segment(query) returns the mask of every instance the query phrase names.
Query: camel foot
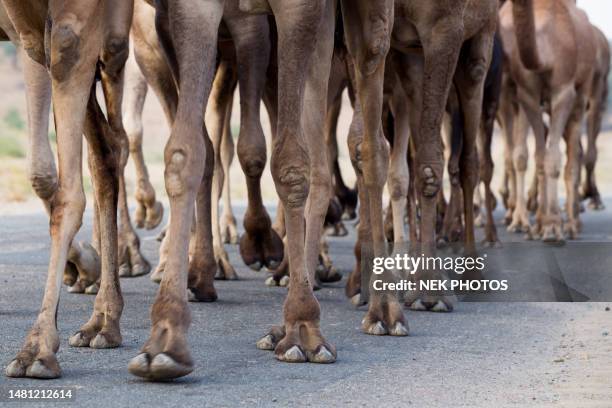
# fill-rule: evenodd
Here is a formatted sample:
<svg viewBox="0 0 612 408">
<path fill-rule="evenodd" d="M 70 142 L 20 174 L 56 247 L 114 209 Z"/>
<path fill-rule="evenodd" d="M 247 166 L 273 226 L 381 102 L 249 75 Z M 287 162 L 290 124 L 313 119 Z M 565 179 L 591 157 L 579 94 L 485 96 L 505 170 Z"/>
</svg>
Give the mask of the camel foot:
<svg viewBox="0 0 612 408">
<path fill-rule="evenodd" d="M 424 296 L 408 302 L 407 301 L 405 305 L 412 310 L 417 311 L 427 311 L 444 313 L 453 311 L 453 305 L 451 301 L 446 297 L 442 296 Z"/>
<path fill-rule="evenodd" d="M 397 299 L 392 296 L 386 296 L 386 299 L 377 296 L 371 300 L 369 309 L 366 315 L 362 321 L 362 331 L 367 334 L 376 335 L 407 336 L 409 332 L 407 323 L 405 321 L 401 306 Z"/>
<path fill-rule="evenodd" d="M 282 262 L 284 253 L 284 246 L 282 241 L 276 232 L 271 228 L 266 231 L 257 233 L 253 233 L 245 232 L 240 241 L 240 253 L 245 264 L 254 270 L 258 271 L 265 266 L 269 269 L 275 269 Z"/>
<path fill-rule="evenodd" d="M 326 364 L 335 362 L 337 356 L 335 348 L 324 339 L 320 331 L 318 324 L 311 322 L 305 321 L 293 324 L 285 328 L 279 327 L 273 327 L 271 331 L 257 342 L 256 347 L 261 350 L 274 350 L 275 356 L 279 361 L 294 363 L 300 363 L 309 362 L 313 363 Z"/>
<path fill-rule="evenodd" d="M 142 353 L 130 360 L 128 367 L 129 372 L 136 376 L 154 381 L 175 379 L 187 375 L 193 371 L 193 363 L 182 363 L 177 361 L 169 355 L 165 353 L 161 353 L 153 356 L 147 353 Z"/>
<path fill-rule="evenodd" d="M 239 243 L 239 237 L 236 220 L 234 216 L 230 215 L 225 215 L 221 217 L 220 221 L 221 237 L 222 243 L 235 245 Z"/>
<path fill-rule="evenodd" d="M 37 324 L 30 331 L 21 350 L 5 369 L 5 375 L 9 377 L 25 377 L 41 379 L 51 379 L 61 377 L 61 370 L 55 354 L 59 347 L 59 339 L 55 328 L 44 327 Z"/>
<path fill-rule="evenodd" d="M 218 266 L 217 271 L 215 275 L 215 280 L 238 280 L 239 278 L 235 270 L 229 261 L 229 258 L 224 248 L 219 248 L 215 250 L 215 258 L 217 258 L 217 262 Z"/>
</svg>

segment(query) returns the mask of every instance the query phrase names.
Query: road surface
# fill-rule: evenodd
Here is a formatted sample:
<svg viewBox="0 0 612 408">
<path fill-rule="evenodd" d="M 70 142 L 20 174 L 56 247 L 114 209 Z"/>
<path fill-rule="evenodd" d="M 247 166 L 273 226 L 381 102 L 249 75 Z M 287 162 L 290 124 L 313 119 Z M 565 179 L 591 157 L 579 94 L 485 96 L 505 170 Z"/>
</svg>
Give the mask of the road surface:
<svg viewBox="0 0 612 408">
<path fill-rule="evenodd" d="M 266 272 L 253 272 L 241 264 L 236 247 L 227 247 L 241 280 L 217 283 L 219 299 L 216 303 L 191 304 L 192 318 L 189 340 L 196 367 L 191 375 L 171 383 L 148 383 L 128 374 L 127 362 L 138 353 L 150 330 L 149 311 L 158 287 L 147 277 L 121 280 L 125 303 L 122 321 L 123 345 L 119 349 L 101 350 L 68 347 L 68 337 L 90 317 L 93 296 L 62 293 L 58 319 L 61 343 L 59 358 L 64 377 L 48 382 L 0 377 L 0 392 L 25 387 L 74 387 L 77 406 L 181 406 L 394 406 L 437 407 L 524 406 L 611 407 L 612 399 L 612 296 L 607 302 L 571 303 L 533 302 L 460 302 L 452 314 L 406 312 L 411 334 L 408 338 L 377 337 L 361 334 L 359 325 L 365 310 L 355 310 L 344 297 L 344 280 L 316 293 L 322 305 L 322 331 L 338 348 L 338 361 L 331 365 L 277 363 L 271 353 L 255 349 L 255 342 L 272 325 L 281 322 L 281 309 L 286 289 L 265 287 Z M 0 361 L 3 366 L 13 358 L 38 312 L 43 291 L 49 250 L 46 216 L 40 214 L 7 216 L 0 218 Z M 609 212 L 585 214 L 583 242 L 612 243 L 612 218 Z M 336 267 L 346 275 L 353 267 L 354 228 L 350 225 L 351 237 L 329 239 Z M 576 250 L 570 259 L 582 267 L 571 266 L 579 276 L 611 276 L 611 267 L 604 259 L 576 259 Z M 140 232 L 143 251 L 153 265 L 158 260 L 156 231 Z M 91 230 L 91 214 L 86 212 L 85 223 L 78 239 L 87 240 Z M 501 242 L 521 242 L 523 238 L 502 233 Z M 594 287 L 576 288 L 572 282 L 569 286 L 583 294 Z"/>
</svg>

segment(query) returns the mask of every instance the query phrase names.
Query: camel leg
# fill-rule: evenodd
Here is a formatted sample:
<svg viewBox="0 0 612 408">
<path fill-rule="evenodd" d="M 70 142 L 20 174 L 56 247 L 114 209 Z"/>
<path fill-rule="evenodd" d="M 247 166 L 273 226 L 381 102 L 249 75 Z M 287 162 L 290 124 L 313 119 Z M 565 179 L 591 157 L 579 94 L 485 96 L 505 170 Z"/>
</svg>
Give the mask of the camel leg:
<svg viewBox="0 0 612 408">
<path fill-rule="evenodd" d="M 367 242 L 361 244 L 371 245 L 373 257 L 383 257 L 387 255 L 383 219 L 382 196 L 389 164 L 389 150 L 382 131 L 381 122 L 383 106 L 383 87 L 385 72 L 385 61 L 390 45 L 390 34 L 393 21 L 393 3 L 389 1 L 375 4 L 368 2 L 355 3 L 344 1 L 343 6 L 344 25 L 346 32 L 347 48 L 354 62 L 353 77 L 357 96 L 355 105 L 360 105 L 363 118 L 363 141 L 361 149 L 364 197 L 362 203 L 368 213 L 371 233 Z M 369 297 L 368 311 L 362 322 L 362 330 L 367 334 L 404 336 L 408 334 L 407 326 L 396 291 L 375 291 L 372 284 L 375 279 L 385 279 L 390 282 L 395 279 L 392 271 L 386 271 L 382 276 L 372 276 L 368 283 Z M 362 189 L 359 185 L 360 194 Z"/>
<path fill-rule="evenodd" d="M 561 161 L 560 141 L 565 130 L 576 100 L 576 92 L 572 85 L 559 90 L 552 95 L 552 110 L 550 131 L 546 143 L 545 168 L 546 179 L 547 199 L 545 203 L 545 213 L 542 236 L 543 242 L 555 243 L 563 241 L 562 221 L 558 201 L 558 180 L 560 175 Z"/>
<path fill-rule="evenodd" d="M 520 107 L 513 122 L 513 138 L 512 142 L 513 166 L 516 176 L 516 202 L 512 217 L 512 222 L 508 227 L 508 231 L 513 232 L 529 232 L 531 225 L 525 199 L 525 184 L 528 156 L 527 137 L 529 129 L 529 123 L 524 110 Z"/>
<path fill-rule="evenodd" d="M 517 108 L 515 103 L 513 103 L 513 94 L 509 88 L 508 79 L 504 78 L 500 100 L 498 115 L 498 119 L 500 124 L 504 145 L 504 173 L 502 185 L 500 192 L 506 212 L 504 216 L 504 221 L 506 225 L 510 225 L 513 218 L 513 213 L 516 203 L 516 175 L 514 167 L 513 157 L 514 153 L 513 138 L 514 130 L 513 126 Z"/>
<path fill-rule="evenodd" d="M 238 244 L 239 240 L 239 236 L 237 226 L 236 219 L 233 212 L 231 201 L 230 174 L 230 170 L 234 155 L 235 149 L 231 127 L 231 116 L 233 101 L 233 94 L 225 113 L 225 120 L 221 144 L 221 161 L 224 177 L 222 192 L 223 212 L 220 218 L 221 238 L 223 244 Z"/>
<path fill-rule="evenodd" d="M 479 181 L 479 161 L 477 147 L 477 140 L 481 122 L 485 78 L 490 65 L 493 43 L 494 28 L 486 29 L 472 37 L 464 47 L 455 78 L 457 90 L 463 114 L 463 146 L 459 164 L 460 168 L 461 182 L 463 194 L 464 232 L 464 251 L 469 256 L 476 256 L 476 251 L 474 225 L 474 191 Z M 491 197 L 486 197 L 490 201 Z"/>
<path fill-rule="evenodd" d="M 268 25 L 266 16 L 239 13 L 233 18 L 227 18 L 227 24 L 235 44 L 238 69 L 238 78 L 241 98 L 241 125 L 237 148 L 238 157 L 246 179 L 248 195 L 248 205 L 244 217 L 245 232 L 240 240 L 240 253 L 245 264 L 255 271 L 265 266 L 271 269 L 277 268 L 283 259 L 283 247 L 282 240 L 271 227 L 271 220 L 262 202 L 260 180 L 266 161 L 266 144 L 260 120 L 260 107 L 270 50 Z"/>
<path fill-rule="evenodd" d="M 87 118 L 85 124 L 85 134 L 88 140 L 89 158 L 89 166 L 94 182 L 94 191 L 98 208 L 98 219 L 100 242 L 100 254 L 102 262 L 102 273 L 99 291 L 94 304 L 94 309 L 90 320 L 77 331 L 69 340 L 70 345 L 76 347 L 107 348 L 117 347 L 121 344 L 122 338 L 120 332 L 119 322 L 123 307 L 123 300 L 120 289 L 118 270 L 117 235 L 117 202 L 118 198 L 121 149 L 123 148 L 120 134 L 113 131 L 107 122 L 97 102 L 94 87 L 88 102 Z"/>
<path fill-rule="evenodd" d="M 355 259 L 356 261 L 354 269 L 349 276 L 345 290 L 346 295 L 354 306 L 359 306 L 366 303 L 368 293 L 361 294 L 361 281 L 362 267 L 366 267 L 368 263 L 362 256 L 369 255 L 369 248 L 371 245 L 371 232 L 369 212 L 363 203 L 367 203 L 365 193 L 366 191 L 363 180 L 363 167 L 361 149 L 363 141 L 363 117 L 360 103 L 356 103 L 354 107 L 354 112 L 347 139 L 352 166 L 357 176 L 357 180 L 359 201 L 363 204 L 359 206 L 359 223 L 357 229 L 357 237 L 354 248 Z M 366 251 L 362 251 L 364 243 L 369 245 Z M 350 62 L 350 73 L 354 72 L 353 64 Z"/>
<path fill-rule="evenodd" d="M 485 106 L 486 111 L 483 111 L 480 130 L 479 134 L 480 138 L 481 153 L 480 168 L 480 178 L 484 186 L 484 207 L 486 220 L 484 225 L 485 235 L 483 242 L 486 246 L 495 247 L 500 245 L 493 215 L 495 204 L 494 196 L 491 187 L 494 165 L 492 155 L 492 147 L 491 147 L 494 130 L 495 114 L 497 107 L 497 103 L 490 101 L 490 105 Z"/>
<path fill-rule="evenodd" d="M 94 76 L 96 62 L 101 45 L 100 20 L 92 17 L 101 12 L 101 3 L 96 1 L 68 2 L 62 10 L 50 9 L 51 19 L 54 23 L 50 33 L 50 68 L 52 83 L 52 96 L 58 137 L 60 188 L 49 198 L 51 243 L 51 253 L 44 296 L 40 312 L 21 350 L 6 369 L 6 375 L 10 377 L 56 378 L 62 374 L 55 354 L 60 346 L 56 320 L 62 278 L 72 240 L 81 225 L 85 204 L 82 182 L 82 139 L 86 106 Z M 111 260 L 110 247 L 103 260 L 106 267 Z M 112 239 L 112 231 L 107 231 L 108 237 Z"/>
<path fill-rule="evenodd" d="M 137 179 L 135 197 L 137 202 L 137 206 L 134 216 L 135 225 L 139 228 L 154 229 L 160 224 L 163 218 L 163 205 L 156 198 L 155 191 L 151 183 L 145 162 L 142 148 L 143 132 L 142 114 L 148 90 L 148 85 L 132 53 L 126 62 L 125 73 L 125 84 L 123 110 L 123 123 L 129 142 L 129 151 L 133 161 Z"/>
<path fill-rule="evenodd" d="M 462 154 L 464 139 L 464 120 L 462 116 L 457 98 L 457 93 L 453 90 L 449 98 L 451 107 L 449 115 L 445 115 L 451 120 L 443 123 L 450 123 L 445 126 L 447 138 L 446 149 L 451 152 L 448 154 L 447 171 L 449 176 L 450 186 L 450 197 L 444 213 L 442 230 L 437 241 L 438 246 L 462 240 L 463 228 L 461 215 L 462 207 L 461 200 L 462 196 L 460 166 L 460 161 Z"/>
<path fill-rule="evenodd" d="M 114 0 L 107 3 L 106 17 L 109 22 L 104 34 L 103 45 L 101 56 L 101 67 L 103 91 L 105 96 L 110 128 L 118 136 L 121 148 L 119 183 L 119 213 L 120 225 L 119 229 L 120 239 L 120 262 L 119 277 L 135 277 L 150 273 L 151 267 L 140 251 L 140 241 L 131 223 L 127 201 L 124 172 L 129 153 L 129 144 L 127 135 L 123 127 L 123 120 L 121 108 L 123 98 L 124 82 L 124 69 L 129 53 L 129 31 L 131 26 L 133 11 L 133 2 Z"/>
<path fill-rule="evenodd" d="M 29 174 L 30 182 L 36 194 L 42 200 L 48 214 L 51 215 L 51 200 L 58 187 L 57 172 L 53 153 L 48 139 L 49 117 L 49 110 L 51 102 L 51 78 L 45 68 L 27 56 L 22 57 L 24 68 L 24 78 L 26 86 L 26 97 L 28 109 L 29 143 Z M 95 293 L 96 283 L 100 276 L 100 263 L 98 253 L 90 244 L 83 242 L 71 244 L 63 277 L 63 281 L 69 288 L 69 293 Z"/>
<path fill-rule="evenodd" d="M 579 218 L 580 208 L 580 203 L 578 189 L 581 163 L 580 141 L 582 130 L 582 124 L 586 110 L 587 100 L 584 95 L 583 90 L 579 89 L 575 102 L 564 133 L 564 137 L 567 145 L 566 150 L 567 158 L 564 173 L 564 178 L 566 189 L 566 207 L 567 221 L 564 226 L 564 233 L 570 239 L 576 239 L 581 227 Z"/>
<path fill-rule="evenodd" d="M 166 49 L 175 77 L 181 84 L 178 107 L 170 138 L 165 149 L 165 175 L 166 189 L 170 198 L 171 221 L 168 232 L 168 257 L 160 288 L 151 312 L 152 327 L 150 336 L 139 355 L 129 362 L 130 373 L 141 377 L 158 380 L 181 377 L 191 372 L 193 367 L 186 336 L 190 321 L 190 313 L 187 302 L 189 241 L 197 191 L 201 189 L 207 156 L 213 154 L 205 144 L 204 120 L 205 102 L 208 98 L 212 80 L 217 47 L 218 28 L 223 14 L 223 2 L 215 0 L 178 0 L 168 4 L 166 10 L 163 3 L 157 2 L 158 29 L 162 38 L 170 43 Z M 203 208 L 202 214 L 210 219 Z"/>
<path fill-rule="evenodd" d="M 284 321 L 282 327 L 276 327 L 256 344 L 259 349 L 274 349 L 277 360 L 288 362 L 299 362 L 330 363 L 336 360 L 336 349 L 324 339 L 320 329 L 320 306 L 312 291 L 324 219 L 331 194 L 331 183 L 323 132 L 328 80 L 333 47 L 333 33 L 335 17 L 335 1 L 323 0 L 305 0 L 283 1 L 274 0 L 270 1 L 278 26 L 278 52 L 280 56 L 278 70 L 278 124 L 272 155 L 271 168 L 278 194 L 283 204 L 287 232 L 290 275 L 290 283 L 284 307 Z M 304 69 L 305 60 L 309 65 Z"/>
<path fill-rule="evenodd" d="M 211 212 L 212 242 L 215 260 L 218 262 L 217 279 L 236 280 L 238 277 L 234 269 L 230 264 L 228 255 L 223 246 L 219 221 L 219 201 L 225 177 L 221 161 L 221 144 L 229 105 L 232 100 L 232 96 L 236 86 L 236 75 L 234 71 L 234 58 L 227 59 L 221 58 L 213 84 L 206 111 L 206 128 L 211 139 L 214 154 L 211 199 Z"/>
<path fill-rule="evenodd" d="M 601 130 L 602 117 L 605 111 L 605 104 L 607 99 L 605 96 L 604 89 L 597 91 L 595 97 L 590 99 L 589 104 L 589 110 L 587 114 L 587 146 L 586 153 L 584 158 L 586 174 L 582 189 L 582 198 L 590 200 L 588 206 L 594 210 L 602 210 L 605 208 L 598 189 L 595 177 L 595 167 L 598 155 L 597 146 L 597 138 Z"/>
<path fill-rule="evenodd" d="M 461 23 L 454 21 L 441 20 L 430 31 L 419 33 L 423 44 L 424 61 L 423 78 L 427 78 L 423 83 L 423 99 L 419 132 L 415 135 L 416 181 L 421 211 L 420 252 L 426 256 L 435 256 L 436 205 L 442 182 L 443 163 L 442 148 L 439 133 L 445 102 L 448 98 L 450 88 L 464 34 Z M 430 310 L 438 312 L 452 311 L 452 302 L 441 292 L 416 292 L 416 299 L 408 299 L 407 303 L 413 310 Z M 429 270 L 427 271 L 417 271 L 416 278 L 424 280 L 446 279 L 442 270 Z M 454 19 L 458 17 L 448 17 Z"/>
<path fill-rule="evenodd" d="M 410 129 L 408 112 L 399 110 L 410 106 L 407 98 L 402 88 L 398 87 L 393 93 L 390 101 L 391 109 L 394 113 L 395 122 L 394 141 L 391 152 L 387 182 L 391 201 L 393 225 L 393 243 L 400 244 L 407 242 L 407 238 L 405 228 L 405 219 L 407 204 L 409 181 L 409 172 L 407 159 Z"/>
</svg>

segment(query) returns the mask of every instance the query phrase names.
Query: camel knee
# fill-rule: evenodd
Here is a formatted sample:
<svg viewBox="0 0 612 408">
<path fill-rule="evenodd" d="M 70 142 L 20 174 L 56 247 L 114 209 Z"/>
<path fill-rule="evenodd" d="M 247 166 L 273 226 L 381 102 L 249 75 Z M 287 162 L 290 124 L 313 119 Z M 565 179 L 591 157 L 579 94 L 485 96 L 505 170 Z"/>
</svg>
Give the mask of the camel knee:
<svg viewBox="0 0 612 408">
<path fill-rule="evenodd" d="M 273 156 L 272 165 L 272 174 L 276 185 L 277 191 L 285 209 L 293 209 L 302 207 L 305 205 L 309 192 L 310 185 L 309 174 L 309 165 L 306 152 L 304 151 L 299 154 L 288 155 L 284 154 L 279 151 Z"/>
<path fill-rule="evenodd" d="M 257 144 L 247 143 L 245 138 L 243 137 L 239 139 L 238 146 L 238 158 L 245 175 L 250 178 L 260 178 L 266 165 L 266 155 L 265 138 L 263 144 Z"/>
<path fill-rule="evenodd" d="M 199 149 L 195 146 L 191 146 L 190 153 L 182 147 L 173 145 L 167 145 L 165 153 L 165 184 L 167 193 L 170 198 L 176 198 L 184 195 L 191 191 L 196 191 L 200 184 L 204 171 L 204 164 L 202 159 L 204 151 L 202 142 Z M 207 151 L 206 156 L 212 154 L 212 151 Z M 198 150 L 201 154 L 197 154 Z"/>
<path fill-rule="evenodd" d="M 546 175 L 553 178 L 558 178 L 560 174 L 561 160 L 561 155 L 558 149 L 550 149 L 547 153 L 546 157 L 544 161 L 544 167 Z"/>
<path fill-rule="evenodd" d="M 523 172 L 527 170 L 528 154 L 526 148 L 516 147 L 513 153 L 513 164 L 516 171 Z"/>
<path fill-rule="evenodd" d="M 44 170 L 32 169 L 30 173 L 29 178 L 31 185 L 38 197 L 43 200 L 49 200 L 57 190 L 58 186 L 58 182 L 56 172 L 49 170 Z"/>
<path fill-rule="evenodd" d="M 101 58 L 103 63 L 103 67 L 106 72 L 114 75 L 122 69 L 123 69 L 129 55 L 129 42 L 127 37 L 120 35 L 111 35 L 104 41 Z"/>
<path fill-rule="evenodd" d="M 488 69 L 486 62 L 483 58 L 470 61 L 468 68 L 468 72 L 469 78 L 473 83 L 479 83 L 485 80 Z"/>
<path fill-rule="evenodd" d="M 76 186 L 75 188 L 58 190 L 58 194 L 51 204 L 50 226 L 52 235 L 58 232 L 60 228 L 70 236 L 74 236 L 82 224 L 82 218 L 86 204 L 86 200 L 82 186 Z"/>
<path fill-rule="evenodd" d="M 365 37 L 365 51 L 362 59 L 359 63 L 359 70 L 365 75 L 370 75 L 375 72 L 385 59 L 390 47 L 390 25 L 388 11 L 385 7 L 376 6 L 371 8 L 367 21 L 364 27 Z"/>
<path fill-rule="evenodd" d="M 391 197 L 391 200 L 396 201 L 406 197 L 408 194 L 409 183 L 409 179 L 401 175 L 394 174 L 390 174 L 388 182 L 389 189 L 389 193 Z"/>
<path fill-rule="evenodd" d="M 51 40 L 51 53 L 50 70 L 52 78 L 60 82 L 66 80 L 77 63 L 79 59 L 79 47 L 81 40 L 74 25 L 70 23 L 60 23 L 52 29 Z"/>
<path fill-rule="evenodd" d="M 441 164 L 438 165 L 424 164 L 417 167 L 419 168 L 418 175 L 418 187 L 420 192 L 424 197 L 431 198 L 435 197 L 441 189 L 442 173 L 442 168 Z"/>
</svg>

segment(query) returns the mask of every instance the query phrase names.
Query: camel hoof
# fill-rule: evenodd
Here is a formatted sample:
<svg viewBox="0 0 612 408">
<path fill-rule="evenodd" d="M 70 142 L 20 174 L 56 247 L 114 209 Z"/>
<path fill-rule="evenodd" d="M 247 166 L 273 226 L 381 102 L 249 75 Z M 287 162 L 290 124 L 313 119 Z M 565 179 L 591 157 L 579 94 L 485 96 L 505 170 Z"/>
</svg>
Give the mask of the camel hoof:
<svg viewBox="0 0 612 408">
<path fill-rule="evenodd" d="M 367 302 L 361 300 L 361 296 L 358 292 L 358 294 L 353 295 L 350 300 L 350 301 L 353 306 L 358 307 L 363 305 Z"/>
<path fill-rule="evenodd" d="M 156 201 L 153 209 L 147 209 L 147 214 L 145 219 L 144 226 L 147 230 L 151 230 L 156 228 L 160 224 L 163 219 L 164 211 L 164 207 L 160 202 Z"/>
<path fill-rule="evenodd" d="M 323 364 L 327 364 L 335 362 L 336 359 L 332 352 L 328 350 L 325 346 L 321 346 L 319 350 L 315 355 L 309 356 L 308 361 L 309 361 L 313 363 Z"/>
<path fill-rule="evenodd" d="M 418 311 L 426 311 L 427 309 L 426 307 L 421 300 L 422 299 L 417 299 L 409 305 L 409 307 L 411 310 Z"/>
<path fill-rule="evenodd" d="M 289 276 L 286 275 L 282 277 L 279 282 L 279 286 L 284 287 L 288 287 L 289 285 L 290 280 Z"/>
<path fill-rule="evenodd" d="M 265 285 L 269 287 L 274 287 L 279 286 L 279 283 L 275 280 L 273 276 L 269 276 L 265 281 Z"/>
<path fill-rule="evenodd" d="M 384 325 L 381 321 L 379 321 L 367 327 L 364 327 L 364 332 L 371 335 L 375 335 L 380 336 L 388 334 L 388 331 Z M 363 325 L 366 322 L 362 322 Z"/>
<path fill-rule="evenodd" d="M 147 377 L 149 365 L 149 359 L 148 354 L 142 353 L 132 359 L 131 360 L 128 365 L 128 369 L 130 373 L 137 376 L 145 378 Z"/>
<path fill-rule="evenodd" d="M 94 295 L 96 295 L 97 294 L 99 290 L 99 286 L 98 283 L 94 283 L 86 288 L 85 290 L 85 294 Z"/>
<path fill-rule="evenodd" d="M 8 377 L 18 378 L 23 377 L 25 376 L 26 370 L 24 366 L 17 360 L 15 359 L 6 367 L 5 371 L 5 375 Z"/>
<path fill-rule="evenodd" d="M 307 361 L 306 357 L 298 346 L 295 345 L 288 350 L 284 354 L 277 356 L 278 359 L 285 362 L 301 363 Z"/>
<path fill-rule="evenodd" d="M 78 294 L 84 293 L 85 289 L 84 284 L 81 280 L 77 280 L 75 284 L 67 289 L 69 293 Z"/>
<path fill-rule="evenodd" d="M 262 265 L 260 261 L 257 261 L 247 266 L 252 270 L 257 272 L 261 270 L 262 269 Z"/>
<path fill-rule="evenodd" d="M 168 380 L 178 378 L 186 375 L 193 371 L 193 366 L 182 364 L 177 362 L 168 355 L 163 353 L 157 355 L 149 363 L 150 357 L 147 353 L 142 353 L 131 360 L 128 366 L 128 370 L 134 375 L 151 380 Z"/>
<path fill-rule="evenodd" d="M 281 262 L 275 261 L 276 260 L 271 260 L 268 264 L 268 269 L 271 270 L 275 270 L 280 266 Z"/>
<path fill-rule="evenodd" d="M 45 366 L 41 360 L 36 360 L 26 371 L 26 375 L 27 377 L 43 379 L 52 379 L 60 377 L 61 373 L 60 373 L 59 369 L 53 369 Z"/>
<path fill-rule="evenodd" d="M 450 312 L 452 311 L 452 307 L 451 307 L 441 300 L 438 300 L 436 303 L 430 310 L 434 312 L 438 312 L 443 313 Z"/>
<path fill-rule="evenodd" d="M 407 327 L 402 324 L 401 322 L 397 322 L 394 327 L 389 330 L 389 334 L 392 336 L 407 336 L 409 335 L 409 331 Z"/>
<path fill-rule="evenodd" d="M 275 349 L 276 345 L 274 341 L 274 339 L 272 335 L 269 334 L 257 341 L 256 345 L 257 349 L 262 350 L 266 350 L 270 351 Z"/>
<path fill-rule="evenodd" d="M 79 331 L 69 338 L 69 345 L 72 347 L 88 347 L 90 342 L 88 338 L 87 340 L 80 331 Z"/>
<path fill-rule="evenodd" d="M 154 282 L 159 284 L 162 280 L 163 274 L 165 267 L 165 263 L 160 263 L 157 267 L 154 272 L 151 276 L 150 279 Z"/>
<path fill-rule="evenodd" d="M 121 344 L 116 344 L 108 340 L 105 335 L 98 333 L 91 341 L 89 345 L 90 348 L 97 349 L 102 349 L 115 348 L 119 346 Z"/>
</svg>

